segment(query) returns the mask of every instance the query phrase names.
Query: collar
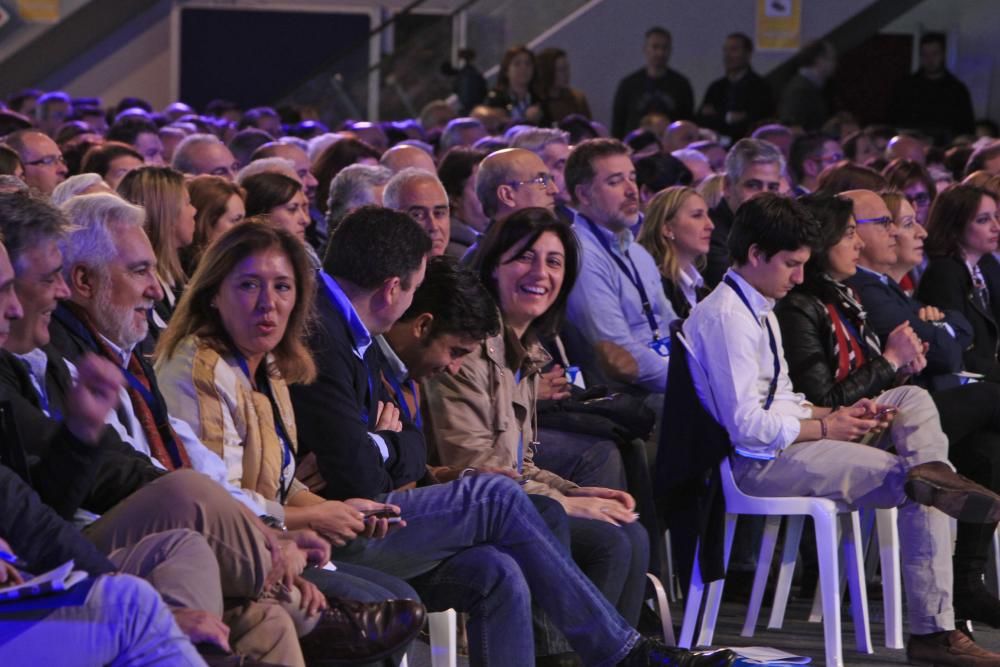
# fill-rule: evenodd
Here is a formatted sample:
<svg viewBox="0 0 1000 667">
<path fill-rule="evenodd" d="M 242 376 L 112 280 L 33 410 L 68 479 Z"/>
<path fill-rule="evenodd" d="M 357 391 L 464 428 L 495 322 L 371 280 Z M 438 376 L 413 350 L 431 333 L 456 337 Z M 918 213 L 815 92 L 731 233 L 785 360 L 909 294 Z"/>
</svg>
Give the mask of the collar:
<svg viewBox="0 0 1000 667">
<path fill-rule="evenodd" d="M 372 337 L 346 294 L 335 279 L 324 271 L 318 272 L 326 287 L 326 291 L 335 309 L 345 318 L 354 342 L 354 351 L 357 356 L 362 359 L 373 341 Z"/>
<path fill-rule="evenodd" d="M 680 284 L 685 288 L 693 290 L 700 288 L 704 285 L 704 278 L 694 265 L 691 265 L 681 269 L 678 276 Z"/>
<path fill-rule="evenodd" d="M 611 247 L 615 248 L 622 254 L 628 251 L 629 247 L 634 239 L 630 229 L 625 229 L 618 233 L 614 233 L 605 227 L 594 222 L 578 211 L 575 211 L 575 215 L 573 225 L 578 229 L 584 229 L 589 233 L 593 234 L 593 229 L 597 229 L 597 233 L 606 239 L 610 243 Z M 592 230 L 591 225 L 585 224 L 589 221 L 593 226 Z"/>
<path fill-rule="evenodd" d="M 776 301 L 764 296 L 738 273 L 734 269 L 729 269 L 725 275 L 734 280 L 739 286 L 747 300 L 755 317 L 762 319 L 768 315 L 773 309 Z"/>
<path fill-rule="evenodd" d="M 44 381 L 46 376 L 48 361 L 48 356 L 42 348 L 36 348 L 24 354 L 13 354 L 30 368 L 31 373 L 35 380 L 44 385 Z"/>
<path fill-rule="evenodd" d="M 374 341 L 379 347 L 390 370 L 397 381 L 401 383 L 407 381 L 409 376 L 409 371 L 402 359 L 398 356 L 386 338 L 382 335 L 376 335 Z"/>
<path fill-rule="evenodd" d="M 122 368 L 127 368 L 134 348 L 134 346 L 127 349 L 128 350 L 121 348 L 112 341 L 102 334 L 100 334 L 101 338 L 115 354 L 117 356 Z"/>
<path fill-rule="evenodd" d="M 857 270 L 861 271 L 877 278 L 884 284 L 887 285 L 889 284 L 889 277 L 885 274 L 883 274 L 858 264 L 857 266 Z"/>
</svg>

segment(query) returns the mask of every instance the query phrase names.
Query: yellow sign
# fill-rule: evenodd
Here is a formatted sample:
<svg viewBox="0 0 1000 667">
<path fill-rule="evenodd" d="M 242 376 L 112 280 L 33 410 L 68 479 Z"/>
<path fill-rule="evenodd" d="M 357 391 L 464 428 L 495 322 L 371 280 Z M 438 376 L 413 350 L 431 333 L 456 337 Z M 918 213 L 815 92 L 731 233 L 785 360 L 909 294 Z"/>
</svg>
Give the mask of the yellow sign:
<svg viewBox="0 0 1000 667">
<path fill-rule="evenodd" d="M 798 50 L 801 45 L 801 0 L 758 0 L 756 18 L 756 48 L 762 50 Z"/>
<path fill-rule="evenodd" d="M 17 0 L 17 10 L 19 15 L 24 21 L 35 22 L 49 22 L 54 23 L 59 21 L 60 17 L 60 4 L 59 0 Z"/>
</svg>

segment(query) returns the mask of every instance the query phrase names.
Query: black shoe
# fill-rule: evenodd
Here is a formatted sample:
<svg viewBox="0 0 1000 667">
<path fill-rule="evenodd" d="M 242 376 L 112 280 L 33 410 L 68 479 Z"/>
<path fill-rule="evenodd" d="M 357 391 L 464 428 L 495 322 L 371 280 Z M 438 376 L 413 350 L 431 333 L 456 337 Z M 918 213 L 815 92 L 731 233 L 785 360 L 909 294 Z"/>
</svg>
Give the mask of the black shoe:
<svg viewBox="0 0 1000 667">
<path fill-rule="evenodd" d="M 558 654 L 543 656 L 536 656 L 535 661 L 536 667 L 583 667 L 583 663 L 580 657 L 575 652 L 567 652 Z"/>
<path fill-rule="evenodd" d="M 308 665 L 341 665 L 374 662 L 389 656 L 404 647 L 419 633 L 425 618 L 425 608 L 419 602 L 407 599 L 389 600 L 377 603 L 363 603 L 354 601 L 330 599 L 328 609 L 324 610 L 323 617 L 314 630 L 299 640 Z"/>
<path fill-rule="evenodd" d="M 691 651 L 679 648 L 667 646 L 658 641 L 642 638 L 619 665 L 619 667 L 730 667 L 738 656 L 729 649 L 719 649 L 700 651 Z"/>
</svg>

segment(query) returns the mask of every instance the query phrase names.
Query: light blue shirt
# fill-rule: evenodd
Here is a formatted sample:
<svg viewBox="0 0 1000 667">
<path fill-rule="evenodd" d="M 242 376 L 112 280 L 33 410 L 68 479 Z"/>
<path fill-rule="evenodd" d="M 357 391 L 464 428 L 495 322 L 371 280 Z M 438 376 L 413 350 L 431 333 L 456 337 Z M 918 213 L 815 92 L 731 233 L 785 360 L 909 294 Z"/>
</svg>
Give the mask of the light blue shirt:
<svg viewBox="0 0 1000 667">
<path fill-rule="evenodd" d="M 654 337 L 643 308 L 639 291 L 614 260 L 578 212 L 572 225 L 581 249 L 580 273 L 568 300 L 567 318 L 589 345 L 608 340 L 627 350 L 638 363 L 639 373 L 635 383 L 647 391 L 654 393 L 665 393 L 669 360 L 649 347 Z M 669 324 L 677 317 L 663 290 L 660 272 L 653 257 L 641 246 L 633 241 L 632 233 L 627 230 L 618 235 L 596 224 L 598 234 L 604 235 L 615 254 L 630 268 L 627 252 L 633 263 L 650 302 L 660 338 L 669 340 Z"/>
<path fill-rule="evenodd" d="M 325 286 L 325 291 L 331 300 L 334 306 L 346 319 L 354 342 L 352 351 L 364 364 L 364 355 L 373 342 L 373 338 L 344 291 L 333 277 L 323 271 L 317 272 Z M 388 460 L 390 454 L 388 446 L 382 436 L 369 431 L 368 435 L 380 453 L 384 461 Z M 365 364 L 369 376 L 370 382 L 378 382 L 379 378 L 371 378 L 370 371 Z M 370 420 L 376 415 L 369 415 Z"/>
</svg>

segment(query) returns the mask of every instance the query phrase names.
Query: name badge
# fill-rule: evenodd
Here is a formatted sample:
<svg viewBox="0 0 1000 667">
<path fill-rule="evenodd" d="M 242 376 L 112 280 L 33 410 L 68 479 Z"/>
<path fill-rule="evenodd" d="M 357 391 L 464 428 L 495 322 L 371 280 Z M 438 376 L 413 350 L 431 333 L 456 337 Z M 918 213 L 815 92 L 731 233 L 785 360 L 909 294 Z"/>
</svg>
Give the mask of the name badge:
<svg viewBox="0 0 1000 667">
<path fill-rule="evenodd" d="M 570 384 L 581 389 L 586 389 L 586 385 L 579 367 L 573 366 L 568 366 L 565 370 L 565 377 Z"/>
<path fill-rule="evenodd" d="M 670 354 L 670 339 L 665 338 L 662 338 L 649 342 L 648 345 L 652 350 L 664 358 L 669 358 Z"/>
</svg>

